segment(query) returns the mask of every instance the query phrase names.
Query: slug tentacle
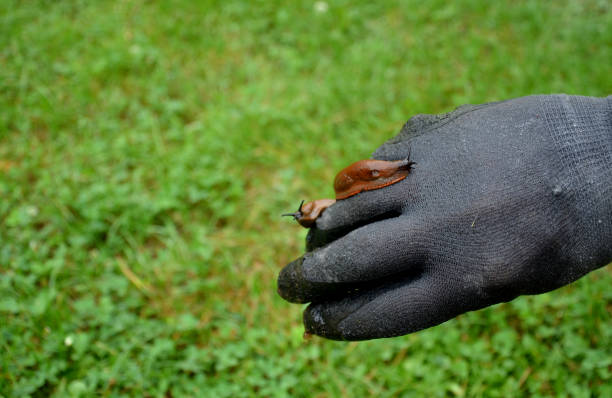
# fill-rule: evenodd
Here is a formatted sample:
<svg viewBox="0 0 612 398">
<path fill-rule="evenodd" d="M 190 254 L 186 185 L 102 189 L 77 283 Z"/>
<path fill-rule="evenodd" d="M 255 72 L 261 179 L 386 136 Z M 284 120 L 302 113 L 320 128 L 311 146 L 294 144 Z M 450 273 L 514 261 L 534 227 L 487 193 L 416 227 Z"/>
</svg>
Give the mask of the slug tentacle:
<svg viewBox="0 0 612 398">
<path fill-rule="evenodd" d="M 302 217 L 302 207 L 304 203 L 304 200 L 302 200 L 297 211 L 298 212 L 281 214 L 281 216 L 290 216 L 294 217 L 295 220 L 300 220 L 298 219 Z"/>
</svg>

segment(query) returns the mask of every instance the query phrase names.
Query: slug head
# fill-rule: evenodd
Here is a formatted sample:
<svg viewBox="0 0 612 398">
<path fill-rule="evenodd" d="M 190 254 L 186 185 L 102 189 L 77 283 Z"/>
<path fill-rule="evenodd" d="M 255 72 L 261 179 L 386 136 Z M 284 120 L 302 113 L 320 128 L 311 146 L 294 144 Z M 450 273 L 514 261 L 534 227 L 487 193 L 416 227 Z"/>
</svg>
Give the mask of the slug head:
<svg viewBox="0 0 612 398">
<path fill-rule="evenodd" d="M 293 216 L 298 223 L 304 227 L 308 228 L 312 226 L 316 220 L 322 213 L 325 209 L 335 203 L 335 199 L 321 199 L 313 201 L 304 204 L 304 201 L 302 201 L 297 212 L 284 214 L 281 216 Z"/>
</svg>

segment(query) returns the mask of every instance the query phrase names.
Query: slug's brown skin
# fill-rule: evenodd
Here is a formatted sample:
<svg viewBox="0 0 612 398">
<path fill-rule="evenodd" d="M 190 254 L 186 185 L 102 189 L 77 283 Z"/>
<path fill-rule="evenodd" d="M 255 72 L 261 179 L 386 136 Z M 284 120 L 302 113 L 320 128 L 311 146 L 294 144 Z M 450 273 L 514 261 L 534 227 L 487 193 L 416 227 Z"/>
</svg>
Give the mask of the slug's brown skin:
<svg viewBox="0 0 612 398">
<path fill-rule="evenodd" d="M 283 216 L 293 216 L 296 221 L 301 225 L 307 228 L 311 227 L 320 214 L 328 207 L 337 201 L 333 199 L 321 199 L 313 201 L 304 204 L 303 200 L 298 210 L 296 213 L 291 213 L 281 215 Z"/>
<path fill-rule="evenodd" d="M 288 214 L 283 214 L 283 216 L 292 216 L 303 226 L 307 228 L 311 227 L 317 219 L 327 207 L 331 206 L 337 200 L 342 200 L 364 191 L 379 189 L 396 183 L 404 179 L 409 174 L 414 162 L 405 159 L 397 161 L 367 160 L 362 160 L 354 163 L 339 172 L 335 178 L 334 183 L 334 188 L 336 195 L 336 200 L 330 199 L 319 199 L 305 204 L 302 202 L 297 212 Z"/>
<path fill-rule="evenodd" d="M 414 163 L 406 159 L 397 161 L 367 160 L 362 160 L 354 163 L 339 172 L 334 181 L 334 188 L 337 200 L 345 199 L 364 191 L 379 189 L 391 185 L 404 179 L 409 173 L 411 168 Z"/>
</svg>

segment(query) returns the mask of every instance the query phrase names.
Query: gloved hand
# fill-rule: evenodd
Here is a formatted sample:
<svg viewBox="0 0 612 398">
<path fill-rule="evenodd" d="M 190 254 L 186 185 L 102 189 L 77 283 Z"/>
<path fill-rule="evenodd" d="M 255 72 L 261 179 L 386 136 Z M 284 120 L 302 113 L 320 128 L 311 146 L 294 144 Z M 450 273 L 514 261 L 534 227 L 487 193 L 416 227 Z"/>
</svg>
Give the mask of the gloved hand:
<svg viewBox="0 0 612 398">
<path fill-rule="evenodd" d="M 409 153 L 416 164 L 408 177 L 396 184 L 341 200 L 327 209 L 308 233 L 306 254 L 288 265 L 281 271 L 278 281 L 279 294 L 288 301 L 299 303 L 312 302 L 303 314 L 306 332 L 333 339 L 359 340 L 403 335 L 436 325 L 465 312 L 510 300 L 520 295 L 543 293 L 565 285 L 612 260 L 612 98 L 595 98 L 555 95 L 527 97 L 476 106 L 464 106 L 446 115 L 417 115 L 408 121 L 398 136 L 382 145 L 373 155 L 374 159 L 391 160 L 405 159 Z"/>
</svg>

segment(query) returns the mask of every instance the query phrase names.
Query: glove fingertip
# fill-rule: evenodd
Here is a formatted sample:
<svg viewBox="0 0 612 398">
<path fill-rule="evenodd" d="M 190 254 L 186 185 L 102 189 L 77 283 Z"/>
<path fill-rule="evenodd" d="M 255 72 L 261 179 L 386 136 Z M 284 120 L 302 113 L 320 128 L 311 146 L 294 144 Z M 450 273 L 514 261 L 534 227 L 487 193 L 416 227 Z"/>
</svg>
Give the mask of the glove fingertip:
<svg viewBox="0 0 612 398">
<path fill-rule="evenodd" d="M 301 280 L 302 280 L 301 273 L 301 268 L 304 258 L 300 256 L 300 258 L 290 263 L 280 271 L 277 282 L 277 291 L 280 296 L 287 301 L 294 303 L 304 303 L 308 302 L 307 298 L 301 293 L 303 292 Z"/>
<path fill-rule="evenodd" d="M 303 322 L 306 333 L 315 335 L 329 339 L 336 340 L 344 340 L 341 333 L 338 330 L 336 326 L 327 320 L 323 312 L 323 305 L 313 303 L 306 308 L 303 315 Z"/>
</svg>

